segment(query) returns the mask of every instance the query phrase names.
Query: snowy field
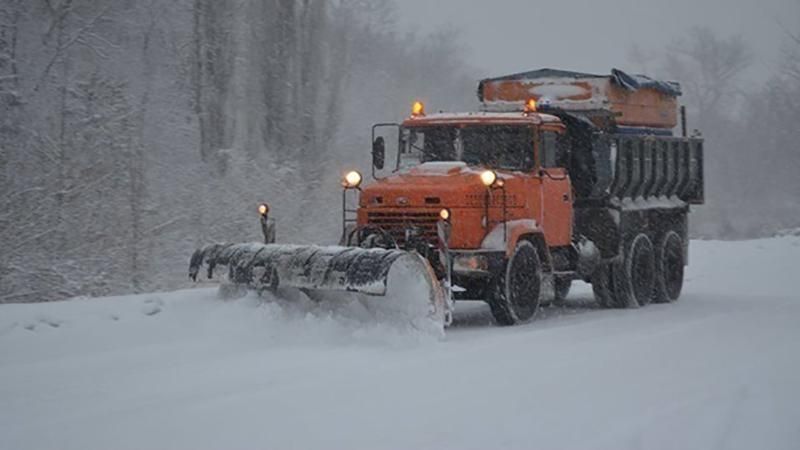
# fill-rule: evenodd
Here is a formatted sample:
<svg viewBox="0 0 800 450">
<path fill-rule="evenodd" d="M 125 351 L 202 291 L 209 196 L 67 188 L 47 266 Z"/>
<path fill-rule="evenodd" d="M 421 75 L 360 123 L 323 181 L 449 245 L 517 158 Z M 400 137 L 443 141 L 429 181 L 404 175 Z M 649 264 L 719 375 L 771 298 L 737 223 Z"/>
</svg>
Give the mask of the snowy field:
<svg viewBox="0 0 800 450">
<path fill-rule="evenodd" d="M 693 242 L 685 292 L 679 303 L 622 311 L 596 310 L 588 285 L 576 286 L 567 307 L 545 309 L 533 324 L 509 328 L 493 327 L 486 307 L 463 304 L 444 340 L 385 325 L 368 325 L 340 317 L 282 308 L 251 297 L 227 303 L 217 300 L 213 289 L 30 305 L 0 305 L 0 449 L 445 449 L 541 448 L 546 449 L 800 449 L 800 297 L 796 290 L 800 273 L 800 236 L 744 242 Z"/>
</svg>

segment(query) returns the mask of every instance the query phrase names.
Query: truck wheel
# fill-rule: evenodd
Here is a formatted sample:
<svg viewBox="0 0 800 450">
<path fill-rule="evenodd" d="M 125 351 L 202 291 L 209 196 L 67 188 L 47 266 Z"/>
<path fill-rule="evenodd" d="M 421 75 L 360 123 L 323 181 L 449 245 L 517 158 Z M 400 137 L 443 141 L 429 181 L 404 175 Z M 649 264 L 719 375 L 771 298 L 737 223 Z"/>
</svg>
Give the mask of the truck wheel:
<svg viewBox="0 0 800 450">
<path fill-rule="evenodd" d="M 655 256 L 656 262 L 655 269 L 656 267 L 654 298 L 654 302 L 661 303 L 673 302 L 678 299 L 681 293 L 684 275 L 684 249 L 683 240 L 677 232 L 673 231 L 669 231 L 662 239 L 657 248 Z"/>
<path fill-rule="evenodd" d="M 541 277 L 541 265 L 537 250 L 531 242 L 524 240 L 518 243 L 513 254 L 507 263 L 505 272 L 497 284 L 494 294 L 488 301 L 493 315 L 498 324 L 507 326 L 528 321 L 532 319 L 537 311 L 540 301 Z"/>
<path fill-rule="evenodd" d="M 638 307 L 645 306 L 651 302 L 653 298 L 655 279 L 655 257 L 652 243 L 646 235 L 640 233 L 631 241 L 626 250 L 623 262 L 615 265 L 614 276 L 614 286 L 617 299 L 621 307 Z"/>
</svg>

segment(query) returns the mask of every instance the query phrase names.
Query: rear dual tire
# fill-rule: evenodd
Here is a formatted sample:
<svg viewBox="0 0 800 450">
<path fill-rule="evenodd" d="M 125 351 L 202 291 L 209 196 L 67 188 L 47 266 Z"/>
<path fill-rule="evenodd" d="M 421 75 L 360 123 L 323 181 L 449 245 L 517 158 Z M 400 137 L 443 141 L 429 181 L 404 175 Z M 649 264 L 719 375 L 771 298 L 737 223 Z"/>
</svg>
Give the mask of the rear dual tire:
<svg viewBox="0 0 800 450">
<path fill-rule="evenodd" d="M 654 296 L 653 301 L 657 303 L 666 303 L 676 301 L 680 296 L 683 284 L 685 263 L 684 241 L 679 234 L 673 231 L 669 231 L 664 235 L 656 249 L 656 280 L 654 288 Z"/>
<path fill-rule="evenodd" d="M 592 278 L 592 285 L 596 300 L 602 307 L 611 308 L 633 308 L 645 306 L 653 300 L 656 287 L 656 264 L 654 247 L 648 236 L 642 233 L 635 236 L 623 249 L 623 257 L 621 261 L 605 264 L 598 268 Z"/>
</svg>

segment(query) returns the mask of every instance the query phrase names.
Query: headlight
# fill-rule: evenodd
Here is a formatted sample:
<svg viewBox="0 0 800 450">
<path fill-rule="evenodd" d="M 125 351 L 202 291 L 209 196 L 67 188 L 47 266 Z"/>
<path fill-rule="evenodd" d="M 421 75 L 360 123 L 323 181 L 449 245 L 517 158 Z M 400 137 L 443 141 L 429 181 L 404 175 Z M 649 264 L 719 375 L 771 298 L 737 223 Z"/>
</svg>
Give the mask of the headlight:
<svg viewBox="0 0 800 450">
<path fill-rule="evenodd" d="M 348 188 L 352 188 L 354 189 L 359 187 L 362 181 L 362 175 L 357 171 L 349 171 L 345 176 L 342 183 L 344 187 Z"/>
<path fill-rule="evenodd" d="M 269 210 L 269 206 L 265 203 L 261 203 L 258 207 L 258 211 L 260 215 L 265 216 L 268 214 Z"/>
<path fill-rule="evenodd" d="M 481 173 L 480 177 L 483 184 L 487 187 L 489 187 L 493 185 L 497 179 L 497 177 L 496 173 L 492 170 L 487 170 L 482 173 Z"/>
<path fill-rule="evenodd" d="M 445 209 L 440 210 L 439 215 L 440 219 L 445 221 L 449 221 L 451 216 L 451 214 L 450 210 L 445 208 Z"/>
</svg>

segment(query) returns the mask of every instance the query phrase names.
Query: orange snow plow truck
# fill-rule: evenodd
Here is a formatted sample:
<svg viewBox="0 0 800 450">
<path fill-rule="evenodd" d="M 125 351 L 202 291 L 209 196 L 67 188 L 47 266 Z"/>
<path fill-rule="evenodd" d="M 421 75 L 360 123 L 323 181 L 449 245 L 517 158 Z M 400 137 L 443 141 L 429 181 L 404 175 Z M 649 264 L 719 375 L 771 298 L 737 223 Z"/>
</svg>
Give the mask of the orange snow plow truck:
<svg viewBox="0 0 800 450">
<path fill-rule="evenodd" d="M 228 265 L 228 279 L 257 289 L 291 287 L 308 292 L 336 292 L 362 295 L 367 303 L 381 303 L 391 289 L 404 289 L 390 278 L 400 264 L 422 280 L 426 308 L 418 310 L 446 326 L 451 320 L 454 301 L 478 300 L 487 302 L 498 325 L 510 325 L 533 320 L 540 305 L 564 300 L 574 279 L 591 282 L 597 302 L 605 308 L 636 308 L 655 302 L 673 302 L 680 296 L 688 253 L 687 216 L 691 205 L 703 204 L 703 141 L 697 132 L 687 138 L 685 115 L 678 105 L 680 85 L 613 70 L 609 76 L 544 69 L 480 81 L 478 89 L 480 112 L 426 114 L 424 103 L 414 102 L 410 116 L 398 124 L 376 124 L 372 130 L 372 183 L 364 185 L 360 173 L 353 171 L 343 177 L 343 235 L 339 246 L 292 246 L 275 244 L 267 205 L 260 207 L 265 244 L 218 244 L 198 250 L 191 259 L 190 275 L 196 277 L 201 266 Z M 348 196 L 358 195 L 358 208 L 348 208 Z"/>
</svg>

